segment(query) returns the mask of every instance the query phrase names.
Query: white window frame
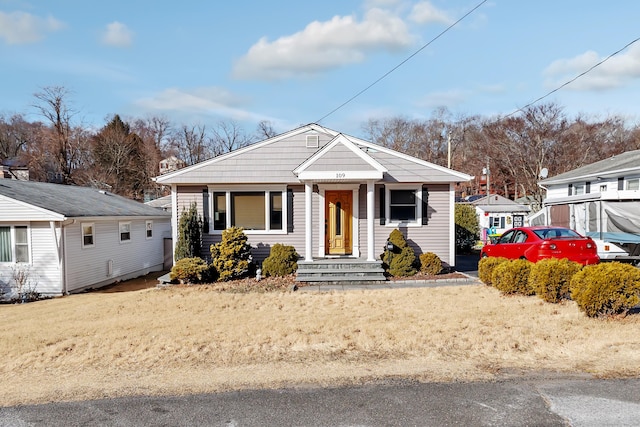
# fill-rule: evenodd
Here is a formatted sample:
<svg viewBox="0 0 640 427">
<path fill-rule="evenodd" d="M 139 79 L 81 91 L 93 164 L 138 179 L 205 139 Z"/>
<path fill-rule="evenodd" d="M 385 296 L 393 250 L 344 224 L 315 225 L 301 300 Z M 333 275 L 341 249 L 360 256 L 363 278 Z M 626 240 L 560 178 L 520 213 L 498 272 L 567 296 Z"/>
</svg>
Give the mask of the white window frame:
<svg viewBox="0 0 640 427">
<path fill-rule="evenodd" d="M 132 241 L 132 226 L 131 221 L 120 221 L 118 224 L 118 230 L 119 242 L 122 243 L 128 243 Z M 124 226 L 128 226 L 129 239 L 122 239 L 122 233 L 123 235 L 122 227 Z"/>
<path fill-rule="evenodd" d="M 153 239 L 153 220 L 146 220 L 145 223 L 145 234 L 146 240 L 150 240 Z M 151 232 L 151 235 L 149 235 L 149 232 Z"/>
<path fill-rule="evenodd" d="M 385 227 L 391 227 L 395 228 L 400 226 L 415 227 L 422 227 L 422 216 L 423 214 L 422 209 L 423 205 L 422 200 L 422 184 L 387 184 L 385 187 L 385 214 L 386 218 L 385 223 Z M 415 221 L 391 221 L 391 190 L 411 190 L 415 192 L 416 208 L 416 217 Z"/>
<path fill-rule="evenodd" d="M 244 233 L 248 235 L 255 234 L 287 234 L 288 207 L 287 198 L 287 190 L 286 186 L 244 186 L 228 187 L 210 186 L 208 190 L 209 192 L 209 212 L 211 212 L 209 220 L 209 234 L 220 234 L 225 230 L 214 229 L 214 218 L 215 214 L 214 207 L 214 193 L 224 193 L 226 206 L 226 220 L 225 229 L 230 228 L 232 220 L 233 214 L 231 207 L 231 193 L 256 192 L 260 192 L 264 193 L 265 201 L 265 228 L 261 230 L 251 230 L 245 229 Z M 271 229 L 270 213 L 271 207 L 271 200 L 270 193 L 281 193 L 282 201 L 282 229 Z"/>
<path fill-rule="evenodd" d="M 581 195 L 585 194 L 585 183 L 579 183 L 573 185 L 573 195 Z"/>
<path fill-rule="evenodd" d="M 87 223 L 82 223 L 80 224 L 81 230 L 81 238 L 82 248 L 91 248 L 95 247 L 95 240 L 96 236 L 95 227 L 95 223 L 91 222 Z M 85 244 L 85 237 L 87 236 L 85 233 L 85 227 L 91 227 L 92 231 L 91 238 L 92 236 L 92 243 L 90 244 Z"/>
<path fill-rule="evenodd" d="M 625 189 L 629 191 L 635 191 L 640 190 L 640 178 L 627 179 Z M 632 183 L 635 188 L 632 188 Z"/>
<path fill-rule="evenodd" d="M 1 227 L 10 227 L 11 261 L 6 261 L 0 262 L 0 265 L 15 264 L 21 263 L 22 264 L 31 264 L 32 260 L 31 229 L 28 223 L 19 223 L 15 224 L 8 225 L 0 224 Z M 15 231 L 16 227 L 26 228 L 27 234 L 27 261 L 16 261 L 16 233 Z"/>
</svg>

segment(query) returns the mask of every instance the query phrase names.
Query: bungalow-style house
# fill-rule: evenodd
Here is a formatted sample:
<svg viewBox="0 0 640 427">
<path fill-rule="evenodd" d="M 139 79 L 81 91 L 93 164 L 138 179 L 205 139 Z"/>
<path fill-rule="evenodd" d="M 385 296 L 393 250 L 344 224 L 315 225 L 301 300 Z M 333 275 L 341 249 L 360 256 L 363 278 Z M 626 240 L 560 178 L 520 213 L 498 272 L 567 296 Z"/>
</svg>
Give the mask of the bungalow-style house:
<svg viewBox="0 0 640 427">
<path fill-rule="evenodd" d="M 547 191 L 542 210 L 530 218 L 531 224 L 557 225 L 571 228 L 582 234 L 596 239 L 601 259 L 624 258 L 628 256 L 636 256 L 640 261 L 640 150 L 633 150 L 542 180 L 538 184 Z"/>
<path fill-rule="evenodd" d="M 454 183 L 469 180 L 469 176 L 315 124 L 309 124 L 254 144 L 156 178 L 157 183 L 171 187 L 173 213 L 172 218 L 175 244 L 178 219 L 183 209 L 195 202 L 205 225 L 203 249 L 207 257 L 210 245 L 219 241 L 223 230 L 232 226 L 243 227 L 253 250 L 254 260 L 259 261 L 268 256 L 271 246 L 276 243 L 292 245 L 303 259 L 301 263 L 313 263 L 323 259 L 348 258 L 378 263 L 386 241 L 393 229 L 400 229 L 417 254 L 434 251 L 447 265 L 455 265 Z"/>
<path fill-rule="evenodd" d="M 495 194 L 491 194 L 474 200 L 471 204 L 475 209 L 478 217 L 481 234 L 480 238 L 486 245 L 491 235 L 500 235 L 509 229 L 522 226 L 527 225 L 527 217 L 530 211 L 528 206 L 522 205 L 500 195 Z"/>
<path fill-rule="evenodd" d="M 13 284 L 13 272 L 18 268 L 26 269 L 36 287 L 35 291 L 46 296 L 56 296 L 102 286 L 162 270 L 164 258 L 163 248 L 164 238 L 170 238 L 170 213 L 103 191 L 90 188 L 46 183 L 3 179 L 0 183 L 0 286 L 6 292 Z"/>
</svg>

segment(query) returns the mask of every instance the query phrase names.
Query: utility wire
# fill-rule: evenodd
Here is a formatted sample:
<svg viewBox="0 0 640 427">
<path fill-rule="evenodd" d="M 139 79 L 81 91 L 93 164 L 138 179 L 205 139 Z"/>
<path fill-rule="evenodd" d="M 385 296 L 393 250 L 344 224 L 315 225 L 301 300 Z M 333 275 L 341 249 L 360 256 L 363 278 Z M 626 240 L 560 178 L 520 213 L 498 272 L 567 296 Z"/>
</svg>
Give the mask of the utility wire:
<svg viewBox="0 0 640 427">
<path fill-rule="evenodd" d="M 348 104 L 378 83 L 407 62 L 446 33 L 478 8 L 489 0 L 483 0 L 460 18 L 449 26 L 435 37 L 425 44 L 412 54 L 390 70 L 373 82 L 337 107 L 315 122 L 319 123 L 323 120 Z"/>
<path fill-rule="evenodd" d="M 565 83 L 533 101 L 505 116 L 505 118 L 513 115 L 519 112 L 523 112 L 527 108 L 535 104 L 551 95 L 566 86 L 570 84 L 579 78 L 585 75 L 611 58 L 624 50 L 633 44 L 640 40 L 640 38 L 636 38 L 636 39 L 630 42 L 620 49 L 615 52 L 611 54 L 607 57 Z"/>
</svg>

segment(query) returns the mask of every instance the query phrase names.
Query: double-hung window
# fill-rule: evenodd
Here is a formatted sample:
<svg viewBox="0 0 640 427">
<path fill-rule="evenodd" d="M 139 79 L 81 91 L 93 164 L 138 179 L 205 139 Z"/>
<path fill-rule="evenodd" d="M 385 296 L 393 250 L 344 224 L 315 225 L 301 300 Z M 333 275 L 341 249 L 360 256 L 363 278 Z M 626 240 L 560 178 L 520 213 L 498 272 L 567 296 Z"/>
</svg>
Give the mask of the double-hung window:
<svg viewBox="0 0 640 427">
<path fill-rule="evenodd" d="M 413 226 L 424 225 L 428 224 L 428 191 L 426 187 L 420 186 L 409 187 L 403 186 L 388 185 L 381 196 L 381 206 L 385 205 L 385 212 L 381 212 L 381 217 L 387 219 L 383 222 L 390 226 L 396 226 L 400 224 Z"/>
<path fill-rule="evenodd" d="M 129 242 L 131 239 L 131 222 L 119 222 L 119 238 L 121 243 L 124 242 Z"/>
<path fill-rule="evenodd" d="M 95 227 L 94 223 L 81 223 L 82 237 L 82 247 L 84 248 L 93 247 L 95 243 L 94 244 Z"/>
<path fill-rule="evenodd" d="M 146 238 L 147 239 L 152 239 L 153 237 L 153 222 L 152 220 L 148 220 L 145 222 Z"/>
<path fill-rule="evenodd" d="M 240 227 L 249 232 L 283 232 L 285 228 L 284 203 L 286 193 L 281 190 L 272 190 L 256 191 L 251 190 L 223 191 L 213 191 L 211 199 L 213 214 L 211 220 L 213 232 L 218 232 L 230 227 Z"/>
<path fill-rule="evenodd" d="M 0 226 L 0 262 L 14 262 L 29 263 L 29 235 L 27 226 Z"/>
</svg>

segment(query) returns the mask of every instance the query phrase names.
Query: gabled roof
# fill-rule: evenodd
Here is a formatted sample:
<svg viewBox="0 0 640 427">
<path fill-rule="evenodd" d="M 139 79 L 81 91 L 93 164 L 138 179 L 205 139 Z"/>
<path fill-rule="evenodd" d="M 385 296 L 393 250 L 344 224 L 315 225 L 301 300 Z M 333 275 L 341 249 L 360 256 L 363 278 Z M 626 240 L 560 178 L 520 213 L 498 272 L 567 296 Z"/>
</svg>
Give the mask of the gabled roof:
<svg viewBox="0 0 640 427">
<path fill-rule="evenodd" d="M 473 201 L 471 204 L 484 212 L 504 213 L 509 212 L 515 213 L 516 212 L 528 213 L 531 209 L 529 207 L 515 202 L 500 195 L 494 194 L 489 195 Z"/>
<path fill-rule="evenodd" d="M 40 212 L 49 212 L 52 219 L 62 216 L 66 218 L 83 217 L 168 217 L 171 214 L 146 205 L 114 194 L 86 187 L 27 181 L 0 179 L 0 207 L 3 202 L 17 201 L 21 204 L 37 208 Z M 26 222 L 31 218 L 24 218 Z"/>
<path fill-rule="evenodd" d="M 445 168 L 351 136 L 340 133 L 316 124 L 309 124 L 271 138 L 177 171 L 160 176 L 155 179 L 159 184 L 253 184 L 258 183 L 299 184 L 310 171 L 318 172 L 324 168 L 324 172 L 365 171 L 376 177 L 364 179 L 380 179 L 378 173 L 382 172 L 382 181 L 393 182 L 408 182 L 445 183 L 465 181 L 472 179 L 469 175 Z M 314 146 L 305 143 L 308 136 L 317 137 L 318 145 Z M 332 159 L 337 162 L 330 171 L 328 159 Z M 341 159 L 340 154 L 347 156 L 353 163 Z M 296 173 L 304 174 L 299 178 Z"/>
<path fill-rule="evenodd" d="M 336 179 L 336 170 L 345 171 L 340 173 L 345 175 L 339 179 L 382 179 L 384 173 L 388 171 L 377 161 L 343 135 L 341 133 L 294 170 L 293 173 L 303 180 L 308 179 L 323 180 Z"/>
<path fill-rule="evenodd" d="M 585 181 L 593 179 L 602 178 L 622 177 L 625 175 L 640 173 L 640 149 L 619 154 L 597 162 L 589 164 L 550 178 L 539 181 L 538 184 L 542 186 L 561 184 Z"/>
</svg>

